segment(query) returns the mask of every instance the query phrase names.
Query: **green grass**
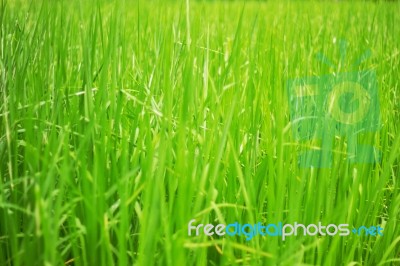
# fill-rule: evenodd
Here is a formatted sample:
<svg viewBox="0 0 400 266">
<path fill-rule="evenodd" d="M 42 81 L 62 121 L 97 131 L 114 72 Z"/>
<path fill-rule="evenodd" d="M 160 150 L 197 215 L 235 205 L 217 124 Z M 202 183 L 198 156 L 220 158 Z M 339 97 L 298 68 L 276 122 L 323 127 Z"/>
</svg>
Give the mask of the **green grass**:
<svg viewBox="0 0 400 266">
<path fill-rule="evenodd" d="M 128 1 L 2 1 L 0 9 L 0 177 L 0 265 L 264 265 L 400 265 L 400 195 L 399 191 L 400 117 L 399 63 L 400 27 L 399 2 L 258 2 Z M 297 164 L 299 152 L 305 144 L 298 143 L 292 136 L 286 82 L 291 78 L 320 75 L 350 70 L 350 64 L 369 48 L 373 55 L 352 71 L 371 69 L 377 72 L 382 127 L 380 131 L 363 137 L 382 151 L 382 162 L 374 164 L 349 164 L 342 153 L 347 145 L 346 139 L 336 137 L 333 167 L 329 169 L 300 169 Z M 187 224 L 193 218 L 202 223 L 278 223 L 347 223 L 352 226 L 379 225 L 385 228 L 383 236 L 312 237 L 296 236 L 283 241 L 277 237 L 256 237 L 249 242 L 243 237 L 187 236 Z M 316 59 L 316 53 L 323 52 L 337 65 L 340 57 L 338 43 L 342 38 L 348 42 L 345 64 L 331 69 Z"/>
</svg>

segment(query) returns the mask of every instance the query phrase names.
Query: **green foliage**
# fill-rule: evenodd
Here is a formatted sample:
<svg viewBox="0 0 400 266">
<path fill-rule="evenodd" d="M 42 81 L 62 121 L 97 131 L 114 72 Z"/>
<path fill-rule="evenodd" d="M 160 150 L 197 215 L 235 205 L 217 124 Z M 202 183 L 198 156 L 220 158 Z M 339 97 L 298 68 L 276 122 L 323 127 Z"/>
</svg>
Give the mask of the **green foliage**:
<svg viewBox="0 0 400 266">
<path fill-rule="evenodd" d="M 400 8 L 398 3 L 287 2 L 283 3 L 201 2 L 154 3 L 123 1 L 45 1 L 41 3 L 25 1 L 2 1 L 0 9 L 1 32 L 0 39 L 0 265 L 230 265 L 235 264 L 258 265 L 371 265 L 399 263 L 400 251 L 399 205 L 400 199 L 398 179 L 400 146 L 399 119 L 399 79 Z M 382 128 L 378 134 L 362 136 L 382 151 L 382 162 L 378 164 L 354 164 L 345 159 L 347 140 L 339 136 L 335 138 L 332 169 L 299 169 L 297 154 L 302 146 L 292 136 L 286 85 L 287 79 L 345 71 L 347 66 L 331 68 L 316 60 L 316 52 L 323 52 L 336 63 L 340 57 L 336 39 L 348 40 L 347 63 L 354 62 L 367 48 L 372 50 L 372 58 L 360 64 L 357 70 L 372 69 L 377 72 Z M 194 218 L 203 223 L 256 222 L 347 223 L 353 226 L 380 225 L 385 228 L 383 236 L 314 237 L 297 236 L 283 241 L 278 238 L 259 236 L 248 242 L 244 237 L 188 237 L 186 224 Z"/>
</svg>

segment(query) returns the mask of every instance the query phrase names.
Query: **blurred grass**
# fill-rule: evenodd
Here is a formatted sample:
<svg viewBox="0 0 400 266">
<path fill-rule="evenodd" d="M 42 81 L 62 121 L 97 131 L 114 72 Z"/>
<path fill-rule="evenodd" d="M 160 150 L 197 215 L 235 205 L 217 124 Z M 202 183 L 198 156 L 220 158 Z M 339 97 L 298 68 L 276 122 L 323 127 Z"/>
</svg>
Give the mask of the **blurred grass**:
<svg viewBox="0 0 400 266">
<path fill-rule="evenodd" d="M 383 2 L 246 2 L 162 2 L 100 1 L 2 1 L 0 11 L 1 30 L 0 183 L 0 265 L 229 265 L 233 264 L 266 265 L 394 265 L 399 263 L 399 159 L 400 135 L 398 130 L 399 114 L 399 4 Z M 381 106 L 382 130 L 370 138 L 383 153 L 382 163 L 373 165 L 349 164 L 341 153 L 335 154 L 332 169 L 299 169 L 297 163 L 300 146 L 291 135 L 286 82 L 289 78 L 319 75 L 349 70 L 329 68 L 316 59 L 316 53 L 323 52 L 336 65 L 340 57 L 338 39 L 348 40 L 347 62 L 352 62 L 369 48 L 373 56 L 352 70 L 374 69 L 377 73 Z M 292 237 L 283 242 L 278 238 L 259 236 L 248 242 L 244 237 L 217 239 L 205 236 L 187 237 L 187 224 L 193 217 L 203 223 L 255 222 L 348 223 L 353 226 L 380 225 L 385 228 L 383 237 L 350 236 L 346 237 Z M 337 150 L 345 149 L 346 139 L 337 139 Z"/>
</svg>

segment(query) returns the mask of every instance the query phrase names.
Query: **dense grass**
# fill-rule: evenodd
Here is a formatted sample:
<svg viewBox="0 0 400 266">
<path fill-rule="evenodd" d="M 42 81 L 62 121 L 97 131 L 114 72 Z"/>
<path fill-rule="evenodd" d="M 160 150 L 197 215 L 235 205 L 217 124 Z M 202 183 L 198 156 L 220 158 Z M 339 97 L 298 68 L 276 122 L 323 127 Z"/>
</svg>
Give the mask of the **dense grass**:
<svg viewBox="0 0 400 266">
<path fill-rule="evenodd" d="M 399 191 L 400 118 L 399 63 L 400 27 L 400 3 L 344 2 L 247 2 L 205 2 L 87 1 L 73 1 L 3 1 L 0 8 L 1 35 L 0 52 L 1 89 L 0 120 L 0 265 L 221 265 L 240 264 L 263 265 L 357 265 L 400 264 Z M 310 144 L 298 143 L 292 135 L 286 86 L 287 79 L 363 69 L 376 70 L 378 80 L 382 128 L 378 133 L 363 136 L 382 151 L 382 163 L 356 164 L 345 161 L 346 138 L 336 137 L 333 167 L 329 169 L 302 169 L 298 167 L 298 151 Z M 249 242 L 243 237 L 187 237 L 187 223 L 193 218 L 202 223 L 258 222 L 347 223 L 353 226 L 380 225 L 385 228 L 384 236 L 312 237 L 296 236 L 283 241 L 279 238 L 258 236 Z M 338 44 L 341 39 L 348 40 L 347 55 L 341 64 Z M 373 55 L 355 68 L 350 65 L 368 48 Z M 326 66 L 316 59 L 317 52 L 325 53 L 337 67 Z"/>
</svg>

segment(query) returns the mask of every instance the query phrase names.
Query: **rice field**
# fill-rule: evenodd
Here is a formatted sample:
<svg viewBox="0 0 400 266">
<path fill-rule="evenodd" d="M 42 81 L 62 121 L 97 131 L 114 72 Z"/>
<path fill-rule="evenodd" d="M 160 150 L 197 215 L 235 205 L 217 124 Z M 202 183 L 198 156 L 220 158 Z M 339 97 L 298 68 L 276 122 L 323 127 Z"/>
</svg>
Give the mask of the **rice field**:
<svg viewBox="0 0 400 266">
<path fill-rule="evenodd" d="M 400 168 L 400 54 L 400 1 L 143 1 L 79 0 L 37 1 L 1 0 L 0 8 L 0 266 L 41 265 L 361 265 L 400 265 Z M 299 157 L 303 150 L 320 150 L 320 140 L 300 141 L 295 136 L 289 80 L 328 75 L 335 77 L 341 73 L 359 73 L 371 70 L 375 73 L 380 125 L 374 132 L 361 132 L 354 141 L 371 145 L 380 151 L 380 160 L 364 164 L 348 160 L 347 148 L 352 145 L 350 139 L 337 133 L 331 140 L 332 152 L 328 167 L 302 167 Z M 353 234 L 342 236 L 297 234 L 286 238 L 257 235 L 248 241 L 244 235 L 225 236 L 190 233 L 189 222 L 195 218 L 194 225 L 203 224 L 256 223 L 348 224 L 350 230 L 362 226 L 383 227 L 383 235 Z"/>
</svg>

